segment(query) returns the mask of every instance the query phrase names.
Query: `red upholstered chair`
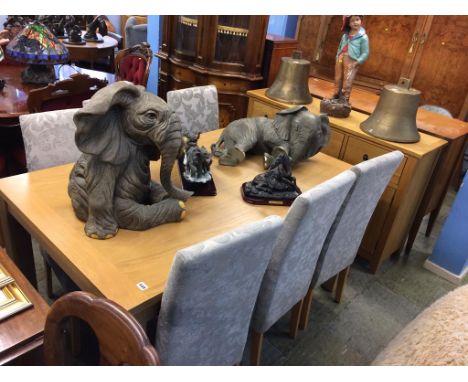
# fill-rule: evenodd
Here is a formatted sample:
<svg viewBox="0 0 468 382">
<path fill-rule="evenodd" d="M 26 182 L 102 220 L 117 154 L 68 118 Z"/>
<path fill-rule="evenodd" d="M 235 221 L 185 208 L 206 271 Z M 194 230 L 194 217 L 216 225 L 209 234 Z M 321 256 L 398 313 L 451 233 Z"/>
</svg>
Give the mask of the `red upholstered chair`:
<svg viewBox="0 0 468 382">
<path fill-rule="evenodd" d="M 30 113 L 67 109 L 82 107 L 83 101 L 89 99 L 96 92 L 107 85 L 107 80 L 102 80 L 97 78 L 93 78 L 86 74 L 77 73 L 70 76 L 70 78 L 50 84 L 44 87 L 32 90 L 28 97 L 28 108 Z"/>
<path fill-rule="evenodd" d="M 141 85 L 146 87 L 149 75 L 149 71 L 152 59 L 152 51 L 149 44 L 145 43 L 141 43 L 129 48 L 119 51 L 115 59 L 116 76 L 118 81 L 128 81 L 133 83 L 136 85 Z"/>
</svg>

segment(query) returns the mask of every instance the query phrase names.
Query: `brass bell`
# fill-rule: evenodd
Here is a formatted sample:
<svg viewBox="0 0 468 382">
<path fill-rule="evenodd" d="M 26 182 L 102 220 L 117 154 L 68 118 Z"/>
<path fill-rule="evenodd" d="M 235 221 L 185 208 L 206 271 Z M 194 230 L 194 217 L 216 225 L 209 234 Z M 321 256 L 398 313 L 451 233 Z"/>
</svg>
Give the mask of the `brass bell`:
<svg viewBox="0 0 468 382">
<path fill-rule="evenodd" d="M 275 100 L 295 104 L 308 104 L 312 102 L 312 97 L 310 94 L 308 86 L 308 80 L 310 69 L 310 63 L 308 60 L 302 59 L 302 53 L 299 51 L 294 51 L 291 57 L 282 57 L 279 71 L 271 87 L 266 92 L 266 96 Z"/>
<path fill-rule="evenodd" d="M 405 79 L 400 79 L 400 85 L 385 85 L 379 100 L 375 109 L 368 119 L 360 124 L 362 130 L 376 137 L 391 141 L 403 143 L 413 143 L 420 141 L 420 135 L 417 129 L 416 120 L 416 116 L 421 94 L 421 91 L 409 87 L 409 83 L 404 88 Z"/>
</svg>

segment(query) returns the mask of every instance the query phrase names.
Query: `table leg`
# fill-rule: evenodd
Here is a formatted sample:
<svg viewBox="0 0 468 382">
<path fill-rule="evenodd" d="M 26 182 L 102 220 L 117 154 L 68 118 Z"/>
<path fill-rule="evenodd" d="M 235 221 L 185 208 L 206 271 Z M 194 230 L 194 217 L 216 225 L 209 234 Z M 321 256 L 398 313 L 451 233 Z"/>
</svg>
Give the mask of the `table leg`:
<svg viewBox="0 0 468 382">
<path fill-rule="evenodd" d="M 4 200 L 0 200 L 0 227 L 5 242 L 5 246 L 7 253 L 12 259 L 31 284 L 37 289 L 37 283 L 31 239 L 29 232 L 9 213 L 7 204 Z"/>
</svg>

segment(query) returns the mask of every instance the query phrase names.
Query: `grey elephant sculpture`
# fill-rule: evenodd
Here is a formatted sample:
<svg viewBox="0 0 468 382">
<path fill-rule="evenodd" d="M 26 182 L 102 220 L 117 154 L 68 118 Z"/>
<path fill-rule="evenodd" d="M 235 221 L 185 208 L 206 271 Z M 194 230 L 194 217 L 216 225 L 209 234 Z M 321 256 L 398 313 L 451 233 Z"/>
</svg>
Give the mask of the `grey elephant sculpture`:
<svg viewBox="0 0 468 382">
<path fill-rule="evenodd" d="M 314 155 L 329 142 L 330 136 L 329 119 L 324 113 L 318 116 L 308 111 L 305 106 L 297 106 L 277 112 L 275 119 L 271 119 L 264 117 L 245 118 L 233 121 L 225 128 L 217 142 L 211 146 L 213 155 L 220 157 L 219 163 L 223 165 L 235 166 L 243 160 L 247 152 L 265 153 L 265 168 L 268 168 L 271 158 L 283 153 L 289 154 L 293 166 L 298 162 Z"/>
<path fill-rule="evenodd" d="M 119 81 L 100 90 L 73 116 L 77 128 L 75 136 L 76 145 L 83 153 L 75 164 L 70 175 L 68 191 L 76 217 L 86 222 L 85 232 L 90 238 L 105 239 L 115 236 L 119 227 L 134 230 L 143 230 L 168 222 L 180 221 L 186 212 L 184 202 L 192 193 L 175 188 L 171 182 L 171 172 L 182 145 L 182 138 L 180 121 L 163 100 L 147 91 L 141 86 L 136 86 L 128 82 Z M 152 181 L 149 166 L 150 159 L 161 159 L 160 184 Z"/>
</svg>

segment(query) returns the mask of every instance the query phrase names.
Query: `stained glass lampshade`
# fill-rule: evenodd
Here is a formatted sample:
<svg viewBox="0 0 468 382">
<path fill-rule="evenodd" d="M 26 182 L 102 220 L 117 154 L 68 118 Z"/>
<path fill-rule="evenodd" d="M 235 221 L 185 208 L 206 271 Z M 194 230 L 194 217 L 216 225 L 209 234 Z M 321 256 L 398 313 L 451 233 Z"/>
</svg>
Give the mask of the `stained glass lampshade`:
<svg viewBox="0 0 468 382">
<path fill-rule="evenodd" d="M 67 62 L 69 54 L 66 46 L 57 39 L 46 26 L 36 21 L 27 25 L 6 47 L 6 54 L 14 60 L 30 65 L 22 72 L 22 79 L 24 83 L 45 84 L 56 81 L 55 73 L 53 68 L 53 64 L 62 63 Z"/>
</svg>

